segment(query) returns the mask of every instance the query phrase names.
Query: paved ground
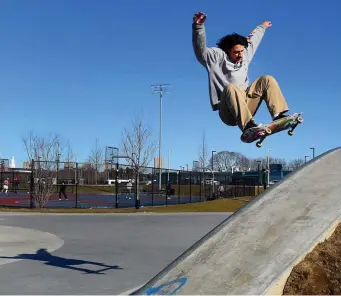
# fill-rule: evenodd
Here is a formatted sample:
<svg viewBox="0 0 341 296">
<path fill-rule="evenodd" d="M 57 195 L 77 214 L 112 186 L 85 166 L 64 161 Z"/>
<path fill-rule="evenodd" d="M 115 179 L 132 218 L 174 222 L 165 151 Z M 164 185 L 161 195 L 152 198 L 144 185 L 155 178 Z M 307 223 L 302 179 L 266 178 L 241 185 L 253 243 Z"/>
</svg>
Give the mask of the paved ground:
<svg viewBox="0 0 341 296">
<path fill-rule="evenodd" d="M 209 231 L 226 218 L 229 214 L 118 214 L 98 215 L 28 214 L 24 213 L 16 214 L 0 213 L 0 234 L 2 238 L 0 242 L 0 278 L 1 294 L 118 294 L 143 284 Z M 7 262 L 11 260 L 18 260 L 12 264 Z M 32 229 L 26 233 L 23 228 Z M 19 236 L 5 236 L 11 233 Z M 32 241 L 32 232 L 35 236 Z M 10 246 L 16 246 L 15 250 Z"/>
</svg>

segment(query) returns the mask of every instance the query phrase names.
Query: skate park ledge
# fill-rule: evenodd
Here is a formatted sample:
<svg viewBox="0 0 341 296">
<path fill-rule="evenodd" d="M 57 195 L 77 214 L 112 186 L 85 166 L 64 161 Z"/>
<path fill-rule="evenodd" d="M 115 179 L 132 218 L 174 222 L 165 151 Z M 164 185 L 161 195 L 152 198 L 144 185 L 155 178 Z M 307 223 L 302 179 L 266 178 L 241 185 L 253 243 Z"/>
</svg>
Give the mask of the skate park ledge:
<svg viewBox="0 0 341 296">
<path fill-rule="evenodd" d="M 224 295 L 228 294 L 241 295 L 251 294 L 264 295 L 281 295 L 287 280 L 293 268 L 321 242 L 330 237 L 341 220 L 341 146 L 324 153 L 313 159 L 264 192 L 230 216 L 207 234 L 145 284 L 138 288 L 123 294 L 136 295 L 158 295 L 162 294 L 175 295 Z"/>
</svg>

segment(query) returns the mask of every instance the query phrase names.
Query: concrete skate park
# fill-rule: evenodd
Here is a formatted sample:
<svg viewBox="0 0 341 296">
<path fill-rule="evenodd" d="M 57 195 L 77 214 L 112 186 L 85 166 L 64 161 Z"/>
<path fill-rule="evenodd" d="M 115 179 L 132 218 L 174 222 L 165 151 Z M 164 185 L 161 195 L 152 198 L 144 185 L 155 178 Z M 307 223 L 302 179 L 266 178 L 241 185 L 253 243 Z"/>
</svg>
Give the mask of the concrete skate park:
<svg viewBox="0 0 341 296">
<path fill-rule="evenodd" d="M 244 294 L 281 295 L 286 281 L 293 267 L 320 242 L 329 237 L 341 219 L 341 148 L 336 148 L 319 156 L 271 187 L 234 213 L 166 214 L 48 214 L 0 212 L 0 268 L 2 294 L 164 294 L 201 295 Z"/>
</svg>

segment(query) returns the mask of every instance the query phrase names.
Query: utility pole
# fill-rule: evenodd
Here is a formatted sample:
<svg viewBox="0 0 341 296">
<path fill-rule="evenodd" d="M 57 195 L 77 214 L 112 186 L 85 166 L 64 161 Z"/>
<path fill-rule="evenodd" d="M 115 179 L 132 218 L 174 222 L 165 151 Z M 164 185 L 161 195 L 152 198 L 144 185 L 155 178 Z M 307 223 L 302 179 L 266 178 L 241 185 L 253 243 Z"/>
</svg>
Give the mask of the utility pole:
<svg viewBox="0 0 341 296">
<path fill-rule="evenodd" d="M 168 167 L 167 182 L 167 186 L 170 180 L 169 177 L 170 163 L 170 149 L 166 150 L 168 151 Z"/>
<path fill-rule="evenodd" d="M 268 149 L 267 162 L 267 168 L 268 172 L 267 177 L 267 183 L 269 187 L 270 177 L 270 162 L 269 164 L 270 160 L 270 153 L 271 149 Z"/>
<path fill-rule="evenodd" d="M 160 123 L 159 132 L 159 159 L 158 163 L 159 167 L 159 189 L 160 191 L 162 187 L 161 182 L 161 156 L 162 136 L 162 98 L 164 93 L 168 93 L 167 86 L 169 86 L 169 84 L 160 84 L 156 85 L 151 85 L 154 94 L 159 93 L 160 103 L 160 109 L 159 113 L 160 119 L 159 125 Z"/>
<path fill-rule="evenodd" d="M 258 191 L 257 189 L 258 193 L 259 195 L 259 190 L 260 176 L 260 165 L 261 161 L 259 160 L 257 160 L 258 166 L 258 180 L 257 185 Z"/>
<path fill-rule="evenodd" d="M 212 175 L 212 200 L 214 197 L 215 192 L 214 183 L 214 163 L 213 159 L 214 157 L 214 153 L 217 152 L 213 150 L 212 153 L 211 163 Z"/>
</svg>

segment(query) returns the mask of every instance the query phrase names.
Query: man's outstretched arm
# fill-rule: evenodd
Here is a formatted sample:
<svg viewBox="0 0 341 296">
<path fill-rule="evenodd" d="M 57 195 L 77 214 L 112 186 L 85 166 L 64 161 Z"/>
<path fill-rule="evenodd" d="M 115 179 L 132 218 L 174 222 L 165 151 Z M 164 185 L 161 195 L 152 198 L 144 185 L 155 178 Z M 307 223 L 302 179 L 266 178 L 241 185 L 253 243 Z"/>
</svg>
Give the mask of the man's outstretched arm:
<svg viewBox="0 0 341 296">
<path fill-rule="evenodd" d="M 193 18 L 192 31 L 192 42 L 195 55 L 199 62 L 203 65 L 214 62 L 218 59 L 219 59 L 218 55 L 220 55 L 212 48 L 207 48 L 206 41 L 206 33 L 204 23 L 206 19 L 206 15 L 202 12 L 200 12 L 195 14 Z"/>
<path fill-rule="evenodd" d="M 270 28 L 272 25 L 273 24 L 269 21 L 264 21 L 264 22 L 256 27 L 247 38 L 249 43 L 247 50 L 250 62 L 253 57 L 265 33 L 266 29 Z"/>
<path fill-rule="evenodd" d="M 206 60 L 207 51 L 206 44 L 206 33 L 204 23 L 206 19 L 206 15 L 202 12 L 198 12 L 193 16 L 192 31 L 192 41 L 194 52 L 198 60 L 201 64 L 205 64 Z"/>
</svg>

